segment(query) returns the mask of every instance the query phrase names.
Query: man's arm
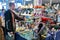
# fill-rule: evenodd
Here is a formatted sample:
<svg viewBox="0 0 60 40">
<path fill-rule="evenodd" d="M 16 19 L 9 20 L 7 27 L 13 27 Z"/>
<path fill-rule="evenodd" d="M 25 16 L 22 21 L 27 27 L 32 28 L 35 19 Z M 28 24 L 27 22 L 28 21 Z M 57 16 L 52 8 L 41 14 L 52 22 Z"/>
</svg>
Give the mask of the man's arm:
<svg viewBox="0 0 60 40">
<path fill-rule="evenodd" d="M 22 17 L 20 17 L 15 14 L 14 15 L 15 19 L 19 20 L 20 21 L 26 20 Z"/>
</svg>

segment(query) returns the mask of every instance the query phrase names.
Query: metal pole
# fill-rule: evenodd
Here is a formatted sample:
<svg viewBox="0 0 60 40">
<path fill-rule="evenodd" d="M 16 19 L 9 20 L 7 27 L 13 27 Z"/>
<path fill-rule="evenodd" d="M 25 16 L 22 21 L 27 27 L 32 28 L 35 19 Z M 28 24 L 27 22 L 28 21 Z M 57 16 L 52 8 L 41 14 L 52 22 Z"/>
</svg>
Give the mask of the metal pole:
<svg viewBox="0 0 60 40">
<path fill-rule="evenodd" d="M 50 7 L 52 4 L 52 0 L 50 0 Z"/>
<path fill-rule="evenodd" d="M 6 0 L 6 11 L 9 7 L 9 0 Z"/>
<path fill-rule="evenodd" d="M 15 0 L 16 4 L 17 7 L 17 1 L 19 0 Z"/>
<path fill-rule="evenodd" d="M 25 4 L 25 0 L 24 1 L 24 6 Z"/>
<path fill-rule="evenodd" d="M 42 5 L 42 0 L 37 1 L 39 2 L 39 5 Z"/>
<path fill-rule="evenodd" d="M 37 6 L 38 4 L 38 0 L 34 0 L 34 6 Z"/>
</svg>

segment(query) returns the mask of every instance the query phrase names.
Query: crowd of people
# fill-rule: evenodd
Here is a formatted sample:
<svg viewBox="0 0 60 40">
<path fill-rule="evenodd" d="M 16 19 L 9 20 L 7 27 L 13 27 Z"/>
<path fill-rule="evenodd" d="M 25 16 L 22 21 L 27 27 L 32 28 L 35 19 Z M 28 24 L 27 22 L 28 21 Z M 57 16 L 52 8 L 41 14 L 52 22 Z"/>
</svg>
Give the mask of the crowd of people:
<svg viewBox="0 0 60 40">
<path fill-rule="evenodd" d="M 34 32 L 34 36 L 35 37 L 34 40 L 60 40 L 59 36 L 60 37 L 60 9 L 59 9 L 59 6 L 57 5 L 54 6 L 54 5 L 52 6 L 49 5 L 49 3 L 44 5 L 45 8 L 43 8 L 42 13 L 43 16 L 41 18 L 38 18 L 36 19 L 35 18 L 33 19 L 34 22 L 31 25 L 27 25 L 27 27 L 26 28 L 33 29 Z M 25 21 L 26 19 L 25 17 L 20 17 L 16 15 L 14 10 L 15 9 L 15 4 L 14 3 L 9 3 L 9 9 L 6 12 L 5 9 L 2 9 L 2 12 L 0 13 L 0 16 L 1 18 L 0 19 L 2 19 L 2 20 L 0 20 L 0 25 L 2 29 L 3 29 L 4 37 L 5 40 L 17 40 L 15 39 L 16 38 L 16 24 L 15 24 L 15 19 L 16 19 L 20 21 L 22 20 Z M 4 24 L 6 24 L 4 25 Z M 1 22 L 2 21 L 2 22 Z M 4 22 L 5 22 L 5 23 Z M 2 40 L 2 39 L 1 40 Z"/>
<path fill-rule="evenodd" d="M 59 6 L 57 7 L 57 4 L 55 8 L 54 5 L 53 6 L 50 6 L 49 4 L 45 5 L 46 8 L 44 8 L 43 13 L 44 16 L 41 18 L 41 22 L 39 23 L 39 26 L 38 26 L 38 33 L 39 33 L 38 40 L 60 40 L 59 38 L 60 32 L 59 30 L 60 30 L 60 22 L 59 22 L 59 19 L 60 17 L 59 16 L 60 15 L 60 9 L 59 9 Z M 57 7 L 57 8 L 56 7 Z M 41 23 L 42 22 L 42 23 Z"/>
</svg>

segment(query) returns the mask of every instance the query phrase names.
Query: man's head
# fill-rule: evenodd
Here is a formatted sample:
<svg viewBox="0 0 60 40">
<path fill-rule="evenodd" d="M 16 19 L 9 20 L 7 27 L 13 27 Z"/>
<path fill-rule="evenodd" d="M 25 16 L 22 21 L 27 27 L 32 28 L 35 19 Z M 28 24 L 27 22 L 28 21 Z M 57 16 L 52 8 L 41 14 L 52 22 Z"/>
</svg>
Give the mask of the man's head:
<svg viewBox="0 0 60 40">
<path fill-rule="evenodd" d="M 9 3 L 9 5 L 10 9 L 14 10 L 15 8 L 15 4 L 13 3 Z"/>
</svg>

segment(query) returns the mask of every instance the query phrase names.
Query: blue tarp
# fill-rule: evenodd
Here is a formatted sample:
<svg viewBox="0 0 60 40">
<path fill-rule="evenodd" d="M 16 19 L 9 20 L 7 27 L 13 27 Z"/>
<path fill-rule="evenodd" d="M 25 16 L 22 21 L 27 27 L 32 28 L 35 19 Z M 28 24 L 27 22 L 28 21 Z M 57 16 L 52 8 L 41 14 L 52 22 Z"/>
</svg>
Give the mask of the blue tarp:
<svg viewBox="0 0 60 40">
<path fill-rule="evenodd" d="M 28 40 L 22 37 L 17 33 L 15 33 L 16 39 L 14 40 Z"/>
</svg>

